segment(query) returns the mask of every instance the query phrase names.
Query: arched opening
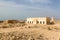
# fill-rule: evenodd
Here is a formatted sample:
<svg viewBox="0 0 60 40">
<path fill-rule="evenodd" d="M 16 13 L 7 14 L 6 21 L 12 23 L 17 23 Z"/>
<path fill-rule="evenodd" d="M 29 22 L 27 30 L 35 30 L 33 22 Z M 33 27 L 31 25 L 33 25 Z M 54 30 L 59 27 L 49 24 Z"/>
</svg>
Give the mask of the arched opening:
<svg viewBox="0 0 60 40">
<path fill-rule="evenodd" d="M 33 24 L 33 21 L 32 22 Z"/>
<path fill-rule="evenodd" d="M 31 24 L 31 21 L 30 22 Z"/>
<path fill-rule="evenodd" d="M 45 24 L 44 20 L 43 23 L 44 24 Z"/>
<path fill-rule="evenodd" d="M 42 24 L 42 21 L 40 21 L 40 24 Z"/>
</svg>

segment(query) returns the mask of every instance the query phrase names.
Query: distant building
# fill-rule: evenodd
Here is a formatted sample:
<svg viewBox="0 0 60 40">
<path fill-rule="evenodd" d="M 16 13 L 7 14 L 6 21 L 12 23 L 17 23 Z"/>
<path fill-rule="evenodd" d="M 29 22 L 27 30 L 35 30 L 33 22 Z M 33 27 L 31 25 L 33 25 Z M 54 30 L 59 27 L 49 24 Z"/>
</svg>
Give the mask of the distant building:
<svg viewBox="0 0 60 40">
<path fill-rule="evenodd" d="M 40 17 L 38 18 L 27 18 L 26 20 L 26 24 L 46 24 L 44 25 L 49 24 L 50 24 L 50 17 Z"/>
<path fill-rule="evenodd" d="M 55 22 L 55 20 L 53 16 L 50 21 L 50 24 L 54 24 Z"/>
</svg>

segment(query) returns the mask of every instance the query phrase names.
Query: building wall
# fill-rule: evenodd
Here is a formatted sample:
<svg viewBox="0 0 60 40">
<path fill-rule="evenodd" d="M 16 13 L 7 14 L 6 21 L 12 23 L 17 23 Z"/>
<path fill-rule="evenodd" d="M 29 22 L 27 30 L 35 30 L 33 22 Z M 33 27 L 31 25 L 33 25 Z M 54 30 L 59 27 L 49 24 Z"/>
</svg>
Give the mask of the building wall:
<svg viewBox="0 0 60 40">
<path fill-rule="evenodd" d="M 52 20 L 48 17 L 46 18 L 47 24 L 50 24 L 50 20 Z"/>
<path fill-rule="evenodd" d="M 26 21 L 27 24 L 49 24 L 50 22 L 50 18 L 46 17 L 41 17 L 43 18 L 27 18 Z"/>
<path fill-rule="evenodd" d="M 38 20 L 36 20 L 40 23 L 38 24 L 46 24 L 46 18 L 38 18 Z"/>
</svg>

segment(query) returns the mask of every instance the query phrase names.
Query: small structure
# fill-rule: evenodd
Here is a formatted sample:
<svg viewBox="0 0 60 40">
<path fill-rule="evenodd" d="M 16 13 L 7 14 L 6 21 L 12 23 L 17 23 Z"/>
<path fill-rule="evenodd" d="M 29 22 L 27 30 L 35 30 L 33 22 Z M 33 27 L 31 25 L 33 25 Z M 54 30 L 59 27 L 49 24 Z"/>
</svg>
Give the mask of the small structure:
<svg viewBox="0 0 60 40">
<path fill-rule="evenodd" d="M 0 23 L 3 23 L 5 21 L 0 21 Z"/>
<path fill-rule="evenodd" d="M 50 24 L 50 17 L 40 17 L 42 18 L 38 17 L 40 18 L 27 18 L 26 20 L 26 24 L 46 24 L 44 25 L 49 24 Z"/>
<path fill-rule="evenodd" d="M 50 21 L 50 24 L 54 24 L 55 22 L 54 17 L 52 17 Z"/>
<path fill-rule="evenodd" d="M 4 23 L 18 23 L 20 21 L 16 20 L 5 20 Z"/>
</svg>

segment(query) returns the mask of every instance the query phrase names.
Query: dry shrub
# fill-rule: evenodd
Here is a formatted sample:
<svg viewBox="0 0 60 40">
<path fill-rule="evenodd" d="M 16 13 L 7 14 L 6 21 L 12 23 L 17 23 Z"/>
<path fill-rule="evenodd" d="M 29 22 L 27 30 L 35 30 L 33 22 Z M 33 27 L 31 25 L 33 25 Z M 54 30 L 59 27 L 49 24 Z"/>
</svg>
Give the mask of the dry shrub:
<svg viewBox="0 0 60 40">
<path fill-rule="evenodd" d="M 42 34 L 36 37 L 34 35 L 27 33 L 15 31 L 15 32 L 4 33 L 0 33 L 0 40 L 48 40 L 48 38 L 45 38 L 43 34 L 42 36 Z"/>
<path fill-rule="evenodd" d="M 2 26 L 2 28 L 8 28 L 8 26 Z"/>
<path fill-rule="evenodd" d="M 44 37 L 44 34 L 43 36 L 42 34 L 38 36 L 37 39 L 38 40 L 48 40 L 48 38 Z"/>
</svg>

